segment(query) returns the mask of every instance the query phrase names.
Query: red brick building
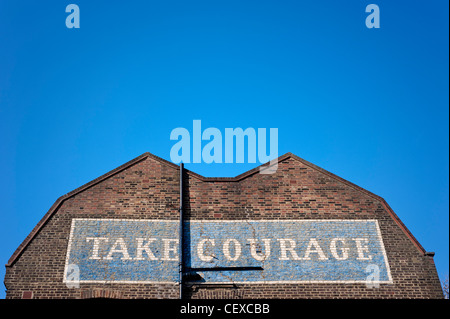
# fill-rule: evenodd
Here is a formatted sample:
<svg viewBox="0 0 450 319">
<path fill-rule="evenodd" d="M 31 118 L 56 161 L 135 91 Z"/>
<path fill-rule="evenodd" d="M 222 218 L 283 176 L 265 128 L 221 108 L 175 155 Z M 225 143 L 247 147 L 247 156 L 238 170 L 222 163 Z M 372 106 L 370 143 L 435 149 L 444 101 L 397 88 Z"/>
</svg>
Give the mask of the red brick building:
<svg viewBox="0 0 450 319">
<path fill-rule="evenodd" d="M 260 174 L 259 167 L 233 178 L 206 178 L 188 170 L 179 171 L 181 167 L 146 152 L 129 162 L 59 198 L 14 253 L 6 265 L 5 284 L 8 298 L 180 298 L 180 287 L 178 278 L 179 260 L 183 258 L 183 298 L 442 298 L 442 292 L 432 254 L 425 250 L 382 198 L 310 163 L 290 153 L 280 156 L 275 174 Z M 180 205 L 180 183 L 182 179 L 184 236 L 179 237 Z"/>
</svg>

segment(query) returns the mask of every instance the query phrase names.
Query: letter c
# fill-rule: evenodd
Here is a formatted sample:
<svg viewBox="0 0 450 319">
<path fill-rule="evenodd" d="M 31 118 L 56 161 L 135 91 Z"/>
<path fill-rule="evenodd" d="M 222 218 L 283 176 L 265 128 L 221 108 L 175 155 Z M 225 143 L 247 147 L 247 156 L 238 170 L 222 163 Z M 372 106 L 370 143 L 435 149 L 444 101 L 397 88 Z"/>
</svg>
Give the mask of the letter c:
<svg viewBox="0 0 450 319">
<path fill-rule="evenodd" d="M 204 254 L 204 246 L 207 241 L 210 242 L 213 247 L 215 246 L 215 240 L 213 239 L 202 239 L 199 243 L 197 247 L 197 253 L 200 260 L 206 262 L 210 262 L 213 260 L 213 256 Z"/>
</svg>

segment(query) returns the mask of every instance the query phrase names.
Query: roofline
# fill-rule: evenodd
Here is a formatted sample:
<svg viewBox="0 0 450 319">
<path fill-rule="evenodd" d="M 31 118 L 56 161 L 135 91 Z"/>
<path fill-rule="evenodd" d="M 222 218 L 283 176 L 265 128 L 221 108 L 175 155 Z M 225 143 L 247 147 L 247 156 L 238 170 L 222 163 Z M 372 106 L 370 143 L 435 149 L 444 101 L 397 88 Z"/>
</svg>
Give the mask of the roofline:
<svg viewBox="0 0 450 319">
<path fill-rule="evenodd" d="M 11 267 L 36 235 L 37 235 L 50 218 L 66 200 L 94 186 L 111 177 L 136 164 L 143 161 L 149 157 L 159 162 L 176 170 L 179 170 L 179 166 L 153 154 L 147 152 L 139 156 L 99 177 L 64 195 L 58 198 L 48 211 L 19 246 L 10 258 L 5 266 Z M 420 252 L 425 255 L 426 251 L 403 223 L 383 198 L 326 170 L 299 157 L 289 152 L 277 158 L 277 163 L 292 158 L 311 168 L 324 174 L 379 201 L 395 222 L 399 226 Z M 266 164 L 258 166 L 235 177 L 206 177 L 186 169 L 187 174 L 204 182 L 238 182 L 244 179 L 260 172 L 260 168 L 264 167 Z"/>
<path fill-rule="evenodd" d="M 290 154 L 292 158 L 293 158 L 314 169 L 319 171 L 324 174 L 345 184 L 379 201 L 392 218 L 396 223 L 413 243 L 420 252 L 425 255 L 426 251 L 423 247 L 403 223 L 398 216 L 389 205 L 384 198 L 369 191 L 357 185 L 342 178 L 299 157 L 293 154 Z"/>
</svg>

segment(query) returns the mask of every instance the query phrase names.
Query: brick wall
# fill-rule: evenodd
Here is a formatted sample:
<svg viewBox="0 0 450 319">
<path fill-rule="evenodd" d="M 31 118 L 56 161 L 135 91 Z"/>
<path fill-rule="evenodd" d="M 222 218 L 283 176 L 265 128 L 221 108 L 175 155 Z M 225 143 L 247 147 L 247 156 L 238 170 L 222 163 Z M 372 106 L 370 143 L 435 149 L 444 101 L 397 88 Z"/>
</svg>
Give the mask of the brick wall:
<svg viewBox="0 0 450 319">
<path fill-rule="evenodd" d="M 425 255 L 423 249 L 382 199 L 307 162 L 291 154 L 281 156 L 277 172 L 272 175 L 261 175 L 256 169 L 234 178 L 205 178 L 189 171 L 184 172 L 184 203 L 186 220 L 222 221 L 233 220 L 311 220 L 318 219 L 361 220 L 366 219 L 377 220 L 388 259 L 393 282 L 389 284 L 380 284 L 380 288 L 368 288 L 364 283 L 312 283 L 254 284 L 212 285 L 192 284 L 185 287 L 184 294 L 187 298 L 442 298 L 442 292 L 432 257 Z M 24 292 L 33 291 L 33 298 L 89 298 L 96 297 L 119 298 L 179 298 L 179 287 L 177 283 L 81 283 L 79 289 L 68 289 L 63 281 L 71 225 L 74 218 L 153 220 L 179 220 L 179 171 L 177 166 L 147 153 L 60 198 L 15 252 L 6 266 L 5 284 L 7 288 L 7 298 L 21 298 Z"/>
</svg>

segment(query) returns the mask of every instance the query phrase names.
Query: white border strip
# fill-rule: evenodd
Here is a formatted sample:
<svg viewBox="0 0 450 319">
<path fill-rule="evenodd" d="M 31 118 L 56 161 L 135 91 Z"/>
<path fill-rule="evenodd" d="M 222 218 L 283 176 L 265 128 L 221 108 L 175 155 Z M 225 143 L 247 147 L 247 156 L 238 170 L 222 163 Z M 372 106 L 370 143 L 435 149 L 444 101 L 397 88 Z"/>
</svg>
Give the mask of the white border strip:
<svg viewBox="0 0 450 319">
<path fill-rule="evenodd" d="M 211 284 L 250 284 L 248 285 L 255 284 L 367 284 L 367 281 L 363 280 L 357 281 L 319 281 L 308 281 L 303 281 L 246 281 L 212 282 L 206 282 L 202 283 L 194 282 L 185 282 L 188 284 L 197 285 L 199 286 Z M 392 284 L 392 282 L 388 281 L 370 281 L 369 284 Z"/>
<path fill-rule="evenodd" d="M 75 221 L 79 219 L 72 219 L 71 225 L 69 238 L 68 242 L 68 246 L 66 254 L 65 264 L 63 278 L 63 283 L 67 283 L 67 276 L 68 264 L 70 256 L 71 247 L 75 222 Z"/>
<path fill-rule="evenodd" d="M 389 278 L 388 283 L 392 284 L 393 282 L 393 280 L 391 274 L 390 267 L 387 256 L 381 232 L 379 225 L 378 220 L 375 220 L 376 227 L 378 236 L 380 241 L 382 251 L 384 258 L 386 268 L 388 277 Z M 376 283 L 375 281 L 374 283 Z"/>
<path fill-rule="evenodd" d="M 331 221 L 329 222 L 378 222 L 378 219 L 288 219 L 279 219 L 281 220 L 273 219 L 261 219 L 243 220 L 245 219 L 237 220 L 224 220 L 202 219 L 203 220 L 197 219 L 187 221 L 195 223 L 199 222 L 204 223 L 222 223 L 238 223 L 261 222 L 310 222 L 314 221 L 325 222 Z M 173 220 L 151 219 L 128 219 L 94 218 L 73 218 L 72 221 L 93 221 L 97 220 L 102 221 L 127 221 L 164 222 L 174 222 L 179 223 L 179 220 Z"/>
</svg>

